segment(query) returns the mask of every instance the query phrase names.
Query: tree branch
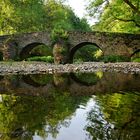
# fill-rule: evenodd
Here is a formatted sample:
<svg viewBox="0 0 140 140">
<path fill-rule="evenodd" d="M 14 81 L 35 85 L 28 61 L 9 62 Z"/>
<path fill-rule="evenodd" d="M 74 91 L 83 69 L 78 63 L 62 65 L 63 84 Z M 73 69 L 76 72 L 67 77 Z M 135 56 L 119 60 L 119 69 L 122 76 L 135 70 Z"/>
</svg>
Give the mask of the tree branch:
<svg viewBox="0 0 140 140">
<path fill-rule="evenodd" d="M 127 22 L 131 22 L 135 23 L 136 26 L 140 28 L 140 24 L 139 24 L 133 19 L 124 19 L 115 17 L 115 19 L 120 21 Z"/>
<path fill-rule="evenodd" d="M 138 13 L 140 16 L 140 12 L 139 9 L 128 0 L 123 0 L 124 2 L 132 8 L 134 12 Z"/>
<path fill-rule="evenodd" d="M 134 20 L 132 19 L 124 19 L 115 17 L 115 19 L 120 21 L 127 22 L 134 22 Z"/>
</svg>

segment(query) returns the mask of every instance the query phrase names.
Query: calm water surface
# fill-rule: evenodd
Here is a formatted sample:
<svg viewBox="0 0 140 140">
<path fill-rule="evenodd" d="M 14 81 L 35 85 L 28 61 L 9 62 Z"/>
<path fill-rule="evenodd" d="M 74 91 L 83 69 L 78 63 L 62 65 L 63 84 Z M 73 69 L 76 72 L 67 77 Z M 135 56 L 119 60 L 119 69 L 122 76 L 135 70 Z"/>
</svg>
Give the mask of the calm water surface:
<svg viewBox="0 0 140 140">
<path fill-rule="evenodd" d="M 42 74 L 38 75 L 10 75 L 0 76 L 0 140 L 140 140 L 140 75 L 136 74 L 110 73 L 97 72 L 93 73 L 62 74 L 46 75 Z"/>
</svg>

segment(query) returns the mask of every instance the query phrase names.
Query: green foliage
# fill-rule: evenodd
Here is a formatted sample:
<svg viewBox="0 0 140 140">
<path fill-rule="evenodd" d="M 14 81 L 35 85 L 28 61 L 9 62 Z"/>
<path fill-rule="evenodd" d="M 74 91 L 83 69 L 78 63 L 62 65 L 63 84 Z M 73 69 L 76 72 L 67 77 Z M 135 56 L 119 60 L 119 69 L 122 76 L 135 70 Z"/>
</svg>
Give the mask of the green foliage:
<svg viewBox="0 0 140 140">
<path fill-rule="evenodd" d="M 102 50 L 98 49 L 94 54 L 95 58 L 97 58 L 97 59 L 101 57 L 103 54 Z"/>
<path fill-rule="evenodd" d="M 35 57 L 31 57 L 27 58 L 27 61 L 41 61 L 51 63 L 55 62 L 54 61 L 54 60 L 52 56 L 33 56 Z"/>
<path fill-rule="evenodd" d="M 68 38 L 68 36 L 67 31 L 66 31 L 61 28 L 57 29 L 59 28 L 56 28 L 52 30 L 51 36 L 53 41 L 56 42 L 61 40 L 59 39 L 62 39 L 66 41 Z"/>
<path fill-rule="evenodd" d="M 136 33 L 140 33 L 140 9 L 139 4 L 140 6 L 140 1 L 138 0 L 131 0 L 129 4 L 125 1 L 127 0 L 109 0 L 111 1 L 105 0 L 106 1 L 100 0 L 89 0 L 89 5 L 87 6 L 87 10 L 89 14 L 90 17 L 94 18 L 94 17 L 98 18 L 98 24 L 97 22 L 94 26 L 93 24 L 93 30 L 103 31 L 116 32 L 121 32 Z M 133 5 L 133 7 L 131 6 L 129 5 Z"/>
<path fill-rule="evenodd" d="M 26 32 L 41 31 L 48 30 L 51 32 L 60 33 L 61 37 L 65 37 L 64 33 L 63 35 L 63 30 L 90 30 L 90 28 L 86 20 L 84 19 L 79 19 L 72 10 L 69 6 L 63 4 L 63 1 L 51 0 L 25 0 L 27 1 L 19 0 L 12 0 L 14 1 L 8 0 L 2 0 L 0 3 L 0 18 L 1 16 L 0 23 L 0 35 L 6 34 L 21 33 Z"/>
<path fill-rule="evenodd" d="M 15 1 L 5 0 L 7 1 L 3 1 L 0 3 L 0 7 L 1 9 L 0 14 L 2 18 L 0 20 L 0 24 L 2 28 L 1 30 L 1 34 L 7 34 L 23 32 L 27 32 L 43 30 L 44 23 L 43 23 L 45 19 L 44 18 L 45 14 L 43 6 L 43 1 L 41 0 L 33 0 L 35 1 L 28 0 L 24 1 L 20 0 L 13 0 Z"/>
<path fill-rule="evenodd" d="M 105 62 L 126 62 L 130 61 L 130 59 L 126 57 L 122 56 L 114 55 L 111 55 L 107 56 L 103 56 L 101 60 Z"/>
</svg>

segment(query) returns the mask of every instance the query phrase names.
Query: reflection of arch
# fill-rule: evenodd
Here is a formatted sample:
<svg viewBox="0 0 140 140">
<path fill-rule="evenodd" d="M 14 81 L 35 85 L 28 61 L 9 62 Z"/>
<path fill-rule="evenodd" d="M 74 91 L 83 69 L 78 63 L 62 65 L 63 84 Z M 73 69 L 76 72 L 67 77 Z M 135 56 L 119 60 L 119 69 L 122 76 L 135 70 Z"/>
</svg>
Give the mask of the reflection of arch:
<svg viewBox="0 0 140 140">
<path fill-rule="evenodd" d="M 77 77 L 74 73 L 70 73 L 70 75 L 71 79 L 72 79 L 76 82 L 82 85 L 87 86 L 92 86 L 98 84 L 96 83 L 100 80 L 95 74 L 96 79 L 97 77 L 96 81 L 91 82 L 93 83 L 89 83 L 85 81 L 84 81 Z M 87 74 L 89 73 L 85 73 L 83 74 Z"/>
<path fill-rule="evenodd" d="M 29 44 L 23 48 L 19 55 L 20 59 L 22 60 L 26 58 L 30 55 L 30 51 L 37 46 L 41 45 L 45 45 L 45 44 L 37 42 Z"/>
<path fill-rule="evenodd" d="M 69 57 L 70 63 L 74 62 L 73 61 L 74 55 L 78 49 L 86 45 L 93 45 L 100 49 L 102 49 L 95 43 L 87 42 L 83 42 L 77 45 L 71 49 Z"/>
<path fill-rule="evenodd" d="M 37 87 L 44 86 L 46 85 L 41 85 L 37 83 L 33 80 L 31 78 L 29 75 L 26 75 L 22 76 L 22 79 L 26 84 L 31 85 L 34 87 Z"/>
<path fill-rule="evenodd" d="M 131 56 L 132 58 L 135 54 L 140 53 L 140 49 L 138 49 L 135 51 L 134 52 Z"/>
<path fill-rule="evenodd" d="M 52 83 L 53 85 L 53 78 L 52 76 L 54 75 L 47 74 L 49 75 L 44 75 L 42 76 L 47 78 L 43 79 L 43 83 L 41 82 L 38 76 L 40 76 L 40 74 L 35 74 L 37 75 L 24 75 L 23 74 L 22 79 L 26 84 L 31 85 L 34 87 L 41 87 L 45 86 L 49 83 Z M 96 73 L 94 76 L 94 73 L 90 73 L 93 74 L 89 76 L 93 78 L 93 81 L 92 82 L 88 82 L 85 80 L 79 78 L 76 74 L 72 73 L 70 73 L 70 78 L 77 83 L 78 83 L 85 86 L 92 86 L 97 84 L 97 83 L 100 79 L 97 75 L 96 77 Z M 89 74 L 87 73 L 82 73 L 85 74 Z M 82 76 L 84 75 L 79 75 Z M 42 81 L 42 78 L 41 79 Z"/>
<path fill-rule="evenodd" d="M 26 84 L 31 85 L 34 87 L 41 87 L 42 85 L 42 87 L 47 85 L 48 81 L 44 83 L 42 83 L 36 82 L 40 80 L 33 80 L 36 79 L 31 76 L 35 76 L 34 77 L 38 75 L 24 75 L 23 77 L 22 75 L 22 79 Z M 47 76 L 49 76 L 48 74 Z M 48 80 L 50 80 L 49 78 Z"/>
</svg>

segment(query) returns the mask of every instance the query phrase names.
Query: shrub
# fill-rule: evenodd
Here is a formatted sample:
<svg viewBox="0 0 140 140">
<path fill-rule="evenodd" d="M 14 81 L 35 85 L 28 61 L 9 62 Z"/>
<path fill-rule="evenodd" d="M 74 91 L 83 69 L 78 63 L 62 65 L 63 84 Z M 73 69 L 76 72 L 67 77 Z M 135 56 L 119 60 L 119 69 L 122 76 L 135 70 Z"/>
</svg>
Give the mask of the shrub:
<svg viewBox="0 0 140 140">
<path fill-rule="evenodd" d="M 135 58 L 130 61 L 134 62 L 140 62 L 140 58 Z"/>
<path fill-rule="evenodd" d="M 27 61 L 41 61 L 45 62 L 52 63 L 54 62 L 54 58 L 51 56 L 35 56 L 33 57 L 27 58 Z"/>
</svg>

